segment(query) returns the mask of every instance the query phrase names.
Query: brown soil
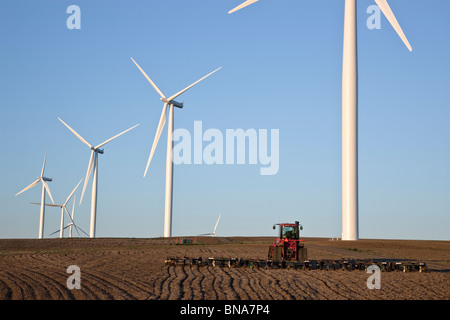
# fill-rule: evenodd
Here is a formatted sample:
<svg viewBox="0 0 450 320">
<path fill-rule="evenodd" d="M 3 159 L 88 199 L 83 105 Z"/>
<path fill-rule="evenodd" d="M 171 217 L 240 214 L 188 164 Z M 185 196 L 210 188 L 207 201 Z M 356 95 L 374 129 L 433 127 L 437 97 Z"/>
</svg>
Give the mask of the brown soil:
<svg viewBox="0 0 450 320">
<path fill-rule="evenodd" d="M 379 257 L 423 261 L 429 265 L 429 273 L 382 272 L 381 277 L 381 290 L 368 290 L 366 283 L 370 275 L 362 271 L 333 271 L 305 270 L 231 268 L 187 266 L 166 267 L 163 260 L 167 257 L 213 257 L 265 258 L 272 238 L 209 238 L 197 238 L 197 245 L 175 245 L 175 239 L 47 239 L 40 240 L 20 239 L 0 239 L 0 300 L 113 300 L 145 299 L 168 300 L 342 300 L 356 299 L 373 300 L 418 300 L 423 299 L 450 300 L 450 241 L 370 240 L 361 240 L 356 242 L 332 241 L 317 238 L 305 239 L 310 259 L 371 258 Z M 66 271 L 69 265 L 77 265 L 81 271 L 81 290 L 69 290 L 65 284 L 70 275 Z"/>
</svg>

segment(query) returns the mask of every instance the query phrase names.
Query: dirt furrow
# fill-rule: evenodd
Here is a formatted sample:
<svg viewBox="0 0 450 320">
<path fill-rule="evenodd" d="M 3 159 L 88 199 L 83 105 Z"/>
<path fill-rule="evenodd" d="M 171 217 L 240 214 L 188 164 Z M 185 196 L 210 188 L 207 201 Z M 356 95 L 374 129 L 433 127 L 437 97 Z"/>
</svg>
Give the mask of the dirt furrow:
<svg viewBox="0 0 450 320">
<path fill-rule="evenodd" d="M 291 291 L 295 298 L 295 300 L 311 300 L 312 298 L 305 289 L 308 287 L 301 283 L 301 279 L 299 279 L 300 273 L 292 270 L 291 271 L 287 271 L 287 272 L 284 277 L 289 283 L 291 288 Z"/>
<path fill-rule="evenodd" d="M 327 297 L 318 290 L 317 291 L 316 286 L 315 284 L 311 284 L 308 280 L 307 271 L 302 271 L 298 272 L 300 273 L 298 282 L 302 285 L 304 286 L 305 290 L 303 291 L 305 295 L 305 299 L 309 300 L 310 299 L 327 299 Z"/>
<path fill-rule="evenodd" d="M 29 299 L 31 300 L 36 298 L 36 295 L 32 286 L 31 286 L 26 282 L 19 276 L 19 277 L 9 272 L 3 272 L 6 276 L 5 283 L 10 283 L 7 285 L 11 290 L 12 291 L 11 298 L 13 300 L 24 300 Z"/>
<path fill-rule="evenodd" d="M 270 290 L 267 290 L 267 287 L 264 285 L 262 283 L 264 279 L 261 274 L 257 274 L 259 272 L 247 269 L 245 271 L 248 275 L 248 277 L 251 281 L 252 285 L 251 285 L 254 290 L 262 300 L 266 300 L 267 299 L 271 300 L 275 299 L 275 298 L 274 294 L 273 296 Z"/>
<path fill-rule="evenodd" d="M 46 292 L 44 297 L 48 297 L 48 299 L 57 300 L 59 299 L 64 300 L 73 300 L 73 296 L 68 288 L 67 289 L 65 275 L 61 275 L 60 273 L 46 269 L 39 271 L 31 269 L 23 268 L 24 274 L 30 279 L 38 283 L 43 292 Z M 55 279 L 62 279 L 59 281 Z"/>
<path fill-rule="evenodd" d="M 233 298 L 231 299 L 236 300 L 249 300 L 249 297 L 245 290 L 242 286 L 242 282 L 241 277 L 237 276 L 235 272 L 230 268 L 224 266 L 223 270 L 229 279 L 230 287 L 230 294 L 232 294 Z"/>
<path fill-rule="evenodd" d="M 240 295 L 240 299 L 243 300 L 255 300 L 260 299 L 250 284 L 250 280 L 247 273 L 243 272 L 246 270 L 242 269 L 236 269 L 234 268 L 230 269 L 230 274 L 231 274 L 236 278 L 238 282 L 238 286 L 241 290 L 242 292 L 245 296 Z"/>
<path fill-rule="evenodd" d="M 210 267 L 212 268 L 207 268 L 213 278 L 213 282 L 212 285 L 214 290 L 216 294 L 216 299 L 221 300 L 227 300 L 227 296 L 225 291 L 227 290 L 227 283 L 223 280 L 225 280 L 224 274 L 221 268 L 214 268 Z"/>
<path fill-rule="evenodd" d="M 202 283 L 204 277 L 199 271 L 200 266 L 193 266 L 187 270 L 192 274 L 189 275 L 190 281 L 187 285 L 190 289 L 190 297 L 187 297 L 187 299 L 200 300 L 204 299 L 204 293 L 201 288 L 201 281 Z"/>
<path fill-rule="evenodd" d="M 160 297 L 160 299 L 167 300 L 177 300 L 179 297 L 180 293 L 180 289 L 179 285 L 181 276 L 180 275 L 181 272 L 178 267 L 174 266 L 170 267 L 167 267 L 170 275 L 161 285 L 162 291 Z"/>
<path fill-rule="evenodd" d="M 82 285 L 86 287 L 86 281 L 96 286 L 106 298 L 108 300 L 120 299 L 123 300 L 135 300 L 138 299 L 129 292 L 129 287 L 125 288 L 121 288 L 121 282 L 114 279 L 113 276 L 107 273 L 97 273 L 83 271 L 82 276 Z"/>
<path fill-rule="evenodd" d="M 8 286 L 6 282 L 1 279 L 2 277 L 0 274 L 0 300 L 11 300 L 13 292 L 12 288 Z"/>
<path fill-rule="evenodd" d="M 218 293 L 216 287 L 214 274 L 213 276 L 212 272 L 209 270 L 210 268 L 199 267 L 199 272 L 202 274 L 203 278 L 201 282 L 201 287 L 200 289 L 203 295 L 203 298 L 207 300 L 218 300 Z"/>
<path fill-rule="evenodd" d="M 156 277 L 153 283 L 154 292 L 145 298 L 145 300 L 156 300 L 161 298 L 161 295 L 163 291 L 163 287 L 165 283 L 170 277 L 170 271 L 168 267 L 164 267 L 162 268 L 161 269 L 160 276 Z"/>
<path fill-rule="evenodd" d="M 239 300 L 239 295 L 235 288 L 235 280 L 229 273 L 229 268 L 227 267 L 219 267 L 221 268 L 216 268 L 221 271 L 223 279 L 222 282 L 222 290 L 224 290 L 226 297 L 227 300 Z"/>
<path fill-rule="evenodd" d="M 263 269 L 259 269 L 259 272 L 265 276 L 264 278 L 268 281 L 268 285 L 272 288 L 277 292 L 279 293 L 279 296 L 275 296 L 275 299 L 290 300 L 295 299 L 295 298 L 289 291 L 289 289 L 285 289 L 284 279 L 280 279 L 280 278 L 278 273 L 276 272 L 280 270 Z M 268 287 L 266 290 L 269 289 Z"/>
</svg>

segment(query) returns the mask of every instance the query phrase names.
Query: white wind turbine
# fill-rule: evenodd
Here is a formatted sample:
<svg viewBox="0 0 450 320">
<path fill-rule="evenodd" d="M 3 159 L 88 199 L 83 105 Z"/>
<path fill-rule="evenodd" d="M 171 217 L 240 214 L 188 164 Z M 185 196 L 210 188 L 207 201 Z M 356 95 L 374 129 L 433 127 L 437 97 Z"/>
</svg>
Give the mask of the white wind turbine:
<svg viewBox="0 0 450 320">
<path fill-rule="evenodd" d="M 84 184 L 80 201 L 81 205 L 86 187 L 91 175 L 92 169 L 94 169 L 93 175 L 92 190 L 91 206 L 90 229 L 90 237 L 95 239 L 96 225 L 97 198 L 98 171 L 98 153 L 103 154 L 104 150 L 100 148 L 109 142 L 115 139 L 121 135 L 133 129 L 139 125 L 138 124 L 120 133 L 96 146 L 93 146 L 90 144 L 74 130 L 62 120 L 58 118 L 69 130 L 85 144 L 90 148 L 91 154 L 86 176 Z"/>
<path fill-rule="evenodd" d="M 172 159 L 173 141 L 174 114 L 173 109 L 175 107 L 182 108 L 184 104 L 174 100 L 174 99 L 217 71 L 222 68 L 217 69 L 175 94 L 167 98 L 151 79 L 147 75 L 132 57 L 131 59 L 161 97 L 161 100 L 164 104 L 151 151 L 148 160 L 144 174 L 145 177 L 158 142 L 166 121 L 167 108 L 169 105 L 169 114 L 168 135 L 167 142 L 166 165 L 166 176 L 165 201 L 164 237 L 172 237 L 172 204 L 173 182 L 173 163 Z"/>
<path fill-rule="evenodd" d="M 16 196 L 35 186 L 40 182 L 42 183 L 42 187 L 41 204 L 40 212 L 39 233 L 39 239 L 43 238 L 44 227 L 45 205 L 45 193 L 47 192 L 53 204 L 53 199 L 48 186 L 47 182 L 51 182 L 53 180 L 50 178 L 48 178 L 44 176 L 45 164 L 46 162 L 47 152 L 46 152 L 41 172 L 41 174 L 37 179 L 37 180 L 16 194 Z"/>
<path fill-rule="evenodd" d="M 211 233 L 200 234 L 199 236 L 212 235 L 210 236 L 216 237 L 216 231 L 221 215 L 222 214 L 220 214 L 215 226 L 213 232 Z"/>
<path fill-rule="evenodd" d="M 73 223 L 73 212 L 71 218 L 70 214 L 67 209 L 66 206 L 72 197 L 83 179 L 80 180 L 80 181 L 73 190 L 67 198 L 64 204 L 45 204 L 45 206 L 57 207 L 61 208 L 61 212 L 60 229 L 50 234 L 51 235 L 56 234 L 54 233 L 60 232 L 60 238 L 63 238 L 63 230 L 67 227 L 64 227 L 64 214 L 66 213 L 69 218 L 70 221 L 69 225 L 73 225 L 78 229 L 82 231 L 82 232 L 86 234 L 86 233 Z M 31 204 L 42 205 L 39 203 L 33 203 Z M 75 204 L 75 199 L 73 202 L 74 206 Z"/>
<path fill-rule="evenodd" d="M 83 232 L 85 235 L 89 237 L 89 234 L 88 234 L 83 230 L 75 224 L 74 220 L 75 206 L 75 199 L 76 197 L 74 196 L 72 211 L 71 216 L 69 215 L 70 219 L 70 222 L 62 229 L 64 230 L 67 228 L 69 228 L 69 238 L 72 238 L 72 227 L 76 227 L 75 228 L 77 232 L 79 236 L 80 235 L 79 231 Z M 60 232 L 61 228 L 58 230 L 49 235 L 52 235 L 58 232 Z M 67 214 L 70 214 L 68 213 L 67 211 Z M 61 225 L 63 225 L 62 223 Z"/>
<path fill-rule="evenodd" d="M 74 220 L 75 206 L 75 199 L 76 197 L 74 195 L 73 205 L 70 222 L 66 225 L 63 229 L 69 228 L 69 238 L 72 238 L 72 227 L 75 227 L 78 234 L 79 236 L 80 234 L 78 230 L 82 231 L 85 235 L 89 237 L 89 235 L 75 224 Z M 58 230 L 51 234 L 51 235 L 55 233 L 60 232 L 60 230 Z"/>
<path fill-rule="evenodd" d="M 357 145 L 357 100 L 358 96 L 357 81 L 357 35 L 356 0 L 345 0 L 344 36 L 343 47 L 342 92 L 342 240 L 359 240 L 358 219 L 358 168 Z M 386 0 L 374 0 L 408 49 L 412 52 L 412 48 Z M 260 0 L 249 0 L 228 12 L 232 13 Z"/>
</svg>

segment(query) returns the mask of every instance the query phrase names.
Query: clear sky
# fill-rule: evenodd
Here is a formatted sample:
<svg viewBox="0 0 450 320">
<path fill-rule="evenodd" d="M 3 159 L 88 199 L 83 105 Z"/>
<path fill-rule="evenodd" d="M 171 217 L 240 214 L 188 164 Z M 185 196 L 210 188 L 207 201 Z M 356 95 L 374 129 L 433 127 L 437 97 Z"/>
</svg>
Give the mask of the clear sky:
<svg viewBox="0 0 450 320">
<path fill-rule="evenodd" d="M 218 67 L 222 69 L 181 96 L 185 108 L 175 110 L 175 127 L 194 132 L 194 121 L 202 121 L 203 131 L 213 128 L 225 133 L 227 129 L 279 129 L 279 170 L 276 175 L 260 176 L 260 164 L 183 164 L 174 166 L 173 236 L 184 236 L 211 232 L 218 216 L 223 214 L 216 234 L 220 236 L 274 236 L 273 223 L 300 221 L 307 237 L 339 237 L 341 233 L 341 83 L 344 0 L 264 0 L 231 15 L 226 13 L 244 0 L 50 1 L 1 0 L 0 5 L 0 151 L 0 238 L 38 238 L 39 207 L 29 203 L 40 201 L 41 187 L 37 186 L 16 197 L 16 193 L 34 181 L 40 173 L 46 148 L 48 153 L 45 175 L 54 179 L 49 184 L 55 203 L 63 202 L 73 188 L 86 173 L 90 152 L 57 118 L 61 118 L 91 143 L 95 145 L 136 124 L 141 125 L 105 146 L 105 153 L 99 157 L 97 237 L 156 237 L 163 235 L 165 168 L 167 124 L 145 179 L 143 174 L 163 105 L 157 94 L 130 59 L 134 58 L 166 95 L 171 95 Z M 382 15 L 381 29 L 369 30 L 366 25 L 372 0 L 358 0 L 359 124 L 359 227 L 361 238 L 450 239 L 450 58 L 449 1 L 389 0 L 390 5 L 413 48 L 411 54 Z M 90 181 L 82 205 L 77 205 L 82 191 L 78 188 L 75 222 L 88 233 L 90 209 Z M 77 4 L 81 10 L 81 29 L 67 29 L 67 6 Z M 47 208 L 45 220 L 45 236 L 59 228 L 60 209 Z"/>
</svg>

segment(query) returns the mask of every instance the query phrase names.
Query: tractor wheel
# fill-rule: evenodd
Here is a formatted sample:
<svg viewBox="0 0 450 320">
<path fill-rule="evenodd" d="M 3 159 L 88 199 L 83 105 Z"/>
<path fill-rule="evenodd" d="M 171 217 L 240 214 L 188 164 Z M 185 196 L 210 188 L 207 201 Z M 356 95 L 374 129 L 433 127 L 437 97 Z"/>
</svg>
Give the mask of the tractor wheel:
<svg viewBox="0 0 450 320">
<path fill-rule="evenodd" d="M 307 249 L 308 248 L 303 247 L 301 248 L 299 248 L 298 253 L 298 259 L 301 260 L 308 260 Z"/>
</svg>

